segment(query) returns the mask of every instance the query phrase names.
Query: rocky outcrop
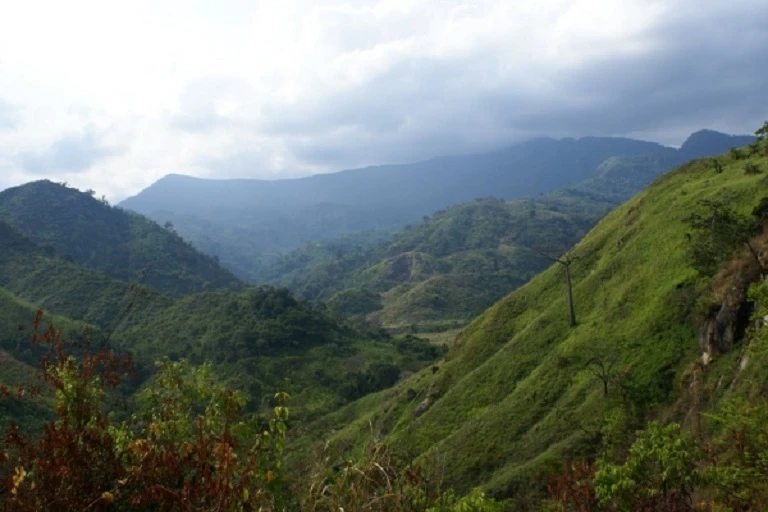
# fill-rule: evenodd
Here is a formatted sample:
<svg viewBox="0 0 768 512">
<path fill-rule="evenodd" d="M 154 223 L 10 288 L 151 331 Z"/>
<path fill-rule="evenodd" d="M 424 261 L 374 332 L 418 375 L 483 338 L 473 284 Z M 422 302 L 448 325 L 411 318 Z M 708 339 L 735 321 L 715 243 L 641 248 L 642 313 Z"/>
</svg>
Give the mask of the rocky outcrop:
<svg viewBox="0 0 768 512">
<path fill-rule="evenodd" d="M 750 285 L 763 277 L 767 267 L 764 261 L 766 246 L 762 245 L 757 261 L 752 255 L 734 260 L 715 277 L 714 294 L 718 299 L 716 303 L 711 306 L 707 315 L 699 326 L 698 341 L 703 353 L 703 362 L 706 364 L 718 354 L 729 352 L 733 347 L 744 335 L 749 323 L 750 316 L 752 312 L 752 306 L 747 297 L 747 291 Z"/>
</svg>

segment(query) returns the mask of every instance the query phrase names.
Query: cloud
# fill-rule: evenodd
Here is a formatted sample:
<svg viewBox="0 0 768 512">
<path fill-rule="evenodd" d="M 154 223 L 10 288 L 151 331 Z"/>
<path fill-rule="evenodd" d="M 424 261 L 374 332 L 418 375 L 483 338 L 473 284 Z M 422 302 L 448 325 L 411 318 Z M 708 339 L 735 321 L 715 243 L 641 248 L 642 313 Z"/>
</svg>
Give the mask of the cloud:
<svg viewBox="0 0 768 512">
<path fill-rule="evenodd" d="M 18 115 L 15 108 L 13 106 L 1 99 L 0 100 L 0 130 L 8 130 L 12 129 L 16 127 L 18 122 Z"/>
<path fill-rule="evenodd" d="M 25 152 L 20 155 L 21 164 L 24 170 L 34 174 L 46 174 L 57 171 L 68 173 L 76 173 L 88 170 L 97 162 L 103 159 L 121 154 L 124 150 L 118 147 L 106 145 L 90 128 L 81 133 L 62 137 L 56 141 L 43 151 L 37 152 Z"/>
<path fill-rule="evenodd" d="M 631 135 L 675 145 L 700 127 L 750 133 L 768 117 L 765 94 L 768 89 L 768 11 L 763 0 L 542 0 L 533 3 L 498 0 L 339 0 L 316 2 L 309 0 L 192 2 L 141 2 L 138 8 L 105 2 L 33 0 L 15 3 L 0 19 L 0 76 L 4 96 L 13 106 L 0 102 L 0 155 L 18 155 L 12 164 L 15 176 L 37 177 L 43 174 L 92 188 L 116 201 L 172 171 L 211 177 L 281 177 L 369 165 L 412 161 L 439 155 L 485 151 L 537 136 Z M 33 25 L 45 36 L 20 46 Z"/>
<path fill-rule="evenodd" d="M 627 1 L 615 14 L 601 2 L 553 2 L 564 9 L 547 25 L 520 28 L 500 4 L 436 20 L 423 13 L 406 13 L 410 22 L 425 18 L 412 29 L 362 30 L 372 25 L 370 13 L 346 13 L 333 39 L 346 50 L 325 64 L 335 85 L 318 78 L 315 90 L 270 102 L 254 112 L 239 110 L 236 116 L 219 116 L 209 124 L 223 126 L 228 122 L 250 132 L 263 148 L 272 146 L 298 169 L 330 169 L 386 162 L 402 162 L 443 154 L 485 150 L 535 136 L 640 135 L 675 145 L 693 131 L 707 127 L 736 132 L 751 132 L 768 114 L 763 98 L 768 87 L 768 68 L 759 65 L 768 49 L 768 12 L 756 1 L 739 1 L 723 7 L 718 1 L 698 2 L 649 2 L 642 4 Z M 241 176 L 246 168 L 222 159 L 209 169 L 213 173 L 225 176 L 229 169 Z M 259 160 L 269 162 L 269 149 L 260 150 Z M 599 16 L 607 28 L 598 27 L 591 19 Z"/>
</svg>

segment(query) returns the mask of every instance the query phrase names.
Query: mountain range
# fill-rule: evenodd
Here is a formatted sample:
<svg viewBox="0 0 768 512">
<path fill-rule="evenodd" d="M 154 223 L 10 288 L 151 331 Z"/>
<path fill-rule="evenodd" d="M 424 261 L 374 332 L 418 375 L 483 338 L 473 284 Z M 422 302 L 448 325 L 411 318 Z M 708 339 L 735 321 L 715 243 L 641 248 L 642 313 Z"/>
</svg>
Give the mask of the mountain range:
<svg viewBox="0 0 768 512">
<path fill-rule="evenodd" d="M 448 156 L 410 164 L 369 167 L 295 179 L 269 180 L 238 179 L 232 180 L 203 179 L 180 175 L 168 175 L 135 196 L 124 200 L 119 206 L 141 213 L 161 224 L 170 222 L 181 235 L 204 253 L 216 256 L 225 266 L 244 279 L 258 282 L 263 264 L 310 241 L 326 239 L 368 231 L 390 232 L 453 204 L 490 196 L 504 199 L 532 197 L 572 186 L 604 171 L 606 166 L 630 167 L 651 177 L 693 158 L 720 153 L 732 147 L 749 143 L 752 139 L 704 130 L 693 134 L 678 150 L 649 142 L 621 138 L 539 139 L 519 143 L 502 150 L 483 154 Z"/>
</svg>

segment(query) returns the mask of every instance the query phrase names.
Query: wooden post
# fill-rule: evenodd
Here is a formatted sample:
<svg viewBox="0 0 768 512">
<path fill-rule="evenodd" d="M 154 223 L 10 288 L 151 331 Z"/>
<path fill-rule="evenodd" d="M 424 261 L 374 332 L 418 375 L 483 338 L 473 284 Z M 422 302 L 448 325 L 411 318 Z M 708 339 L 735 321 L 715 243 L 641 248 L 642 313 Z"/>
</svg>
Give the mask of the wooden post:
<svg viewBox="0 0 768 512">
<path fill-rule="evenodd" d="M 560 261 L 560 263 L 564 265 L 565 269 L 566 284 L 567 290 L 567 296 L 570 318 L 570 326 L 573 327 L 577 325 L 575 310 L 573 299 L 572 285 L 570 269 L 570 265 L 573 261 L 571 260 Z"/>
</svg>

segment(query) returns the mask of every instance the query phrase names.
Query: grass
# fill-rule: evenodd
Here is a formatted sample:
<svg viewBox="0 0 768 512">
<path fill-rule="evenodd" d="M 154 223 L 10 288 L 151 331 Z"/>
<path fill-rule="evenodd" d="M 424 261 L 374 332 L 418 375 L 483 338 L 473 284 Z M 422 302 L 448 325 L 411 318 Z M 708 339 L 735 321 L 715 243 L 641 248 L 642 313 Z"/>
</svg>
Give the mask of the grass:
<svg viewBox="0 0 768 512">
<path fill-rule="evenodd" d="M 612 402 L 602 394 L 602 383 L 586 369 L 591 357 L 615 357 L 624 380 L 634 388 L 647 414 L 653 414 L 674 398 L 683 371 L 700 355 L 692 313 L 683 297 L 696 280 L 696 272 L 689 266 L 684 218 L 697 208 L 700 200 L 718 198 L 746 215 L 768 191 L 764 176 L 744 173 L 744 160 L 720 156 L 723 173 L 713 171 L 710 160 L 693 162 L 657 180 L 652 186 L 609 214 L 570 251 L 577 259 L 572 268 L 578 324 L 574 329 L 568 325 L 562 267 L 554 265 L 483 313 L 460 334 L 443 361 L 410 377 L 395 388 L 362 400 L 326 417 L 316 424 L 339 447 L 360 445 L 372 431 L 384 435 L 399 453 L 427 460 L 436 457 L 443 461 L 447 483 L 462 491 L 479 485 L 494 494 L 521 498 L 541 490 L 531 487 L 532 476 L 551 472 L 555 463 L 571 455 L 594 452 L 593 441 Z M 413 415 L 416 404 L 428 398 L 432 404 L 422 415 Z"/>
</svg>

